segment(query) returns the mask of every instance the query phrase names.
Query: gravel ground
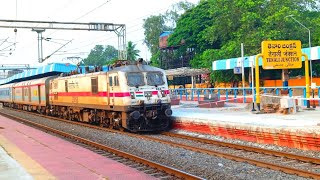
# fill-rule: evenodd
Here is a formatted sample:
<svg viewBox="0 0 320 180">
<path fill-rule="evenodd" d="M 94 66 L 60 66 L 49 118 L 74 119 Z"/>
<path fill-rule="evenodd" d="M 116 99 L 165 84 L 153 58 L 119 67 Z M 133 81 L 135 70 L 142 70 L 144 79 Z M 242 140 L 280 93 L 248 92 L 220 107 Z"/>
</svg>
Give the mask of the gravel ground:
<svg viewBox="0 0 320 180">
<path fill-rule="evenodd" d="M 296 179 L 301 180 L 306 178 L 299 177 L 294 175 L 290 175 L 280 172 L 263 168 L 261 168 L 248 164 L 224 159 L 182 149 L 173 147 L 166 145 L 141 139 L 126 136 L 115 133 L 111 133 L 103 131 L 91 129 L 58 121 L 50 120 L 44 118 L 8 110 L 0 110 L 2 111 L 40 123 L 81 137 L 124 151 L 154 161 L 158 163 L 167 165 L 207 179 L 229 179 L 227 180 L 238 179 L 254 180 L 261 179 Z"/>
<path fill-rule="evenodd" d="M 229 139 L 219 136 L 212 135 L 206 134 L 196 133 L 180 130 L 173 130 L 170 132 L 181 134 L 188 135 L 196 137 L 210 139 L 219 140 L 219 141 L 231 143 L 245 145 L 262 148 L 267 149 L 280 151 L 295 154 L 300 154 L 298 155 L 313 157 L 320 158 L 320 153 L 319 151 L 303 150 L 292 148 L 281 146 L 274 145 L 268 144 L 263 144 L 247 141 L 240 140 L 234 139 Z"/>
<path fill-rule="evenodd" d="M 180 144 L 184 144 L 200 148 L 205 149 L 211 150 L 234 155 L 244 157 L 249 157 L 256 160 L 267 162 L 274 164 L 284 165 L 288 167 L 297 168 L 297 169 L 306 170 L 317 173 L 320 173 L 320 167 L 316 165 L 311 163 L 309 164 L 305 162 L 296 161 L 292 161 L 292 159 L 288 159 L 283 157 L 274 157 L 274 156 L 257 153 L 235 149 L 217 145 L 208 144 L 191 140 L 183 139 L 184 138 L 170 137 L 165 135 L 159 134 L 150 134 L 151 137 Z M 319 152 L 311 151 L 304 151 L 297 149 L 293 149 L 276 146 L 268 146 L 260 144 L 255 143 L 253 146 L 251 142 L 245 141 L 241 141 L 229 139 L 224 139 L 220 137 L 209 135 L 195 133 L 191 133 L 187 131 L 173 130 L 172 133 L 174 133 L 197 137 L 204 139 L 210 139 L 217 140 L 223 142 L 228 142 L 234 144 L 239 144 L 254 147 L 258 147 L 264 149 L 268 149 L 295 154 L 299 154 L 303 156 L 318 157 Z"/>
</svg>

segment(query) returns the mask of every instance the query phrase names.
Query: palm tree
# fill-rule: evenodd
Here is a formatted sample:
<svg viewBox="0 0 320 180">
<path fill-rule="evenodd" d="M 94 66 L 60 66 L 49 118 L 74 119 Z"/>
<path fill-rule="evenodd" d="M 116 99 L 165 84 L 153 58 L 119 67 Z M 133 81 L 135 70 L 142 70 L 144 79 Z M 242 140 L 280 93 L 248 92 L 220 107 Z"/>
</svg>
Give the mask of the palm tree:
<svg viewBox="0 0 320 180">
<path fill-rule="evenodd" d="M 134 61 L 136 60 L 137 56 L 139 56 L 140 50 L 135 49 L 136 44 L 132 44 L 134 43 L 131 41 L 129 41 L 127 47 L 127 60 Z"/>
</svg>

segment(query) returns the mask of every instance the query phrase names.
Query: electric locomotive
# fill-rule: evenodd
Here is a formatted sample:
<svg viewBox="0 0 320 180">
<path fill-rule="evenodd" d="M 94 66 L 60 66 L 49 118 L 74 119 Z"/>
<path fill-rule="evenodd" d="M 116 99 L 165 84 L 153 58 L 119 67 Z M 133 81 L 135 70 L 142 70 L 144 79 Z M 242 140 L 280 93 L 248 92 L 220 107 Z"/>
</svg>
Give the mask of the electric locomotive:
<svg viewBox="0 0 320 180">
<path fill-rule="evenodd" d="M 141 63 L 134 64 L 127 64 L 113 69 L 107 72 L 95 72 L 83 74 L 52 76 L 9 84 L 0 86 L 0 101 L 6 106 L 12 107 L 29 111 L 36 111 L 42 114 L 54 116 L 66 119 L 96 124 L 106 127 L 117 129 L 126 129 L 133 132 L 144 131 L 159 131 L 164 130 L 170 127 L 172 111 L 168 85 L 166 79 L 164 70 Z"/>
<path fill-rule="evenodd" d="M 130 131 L 149 131 L 164 130 L 170 126 L 172 112 L 170 104 L 170 99 L 167 81 L 166 82 L 165 72 L 161 69 L 140 63 L 136 64 L 128 64 L 124 66 L 117 67 L 110 71 L 106 72 L 99 72 L 62 77 L 51 80 L 49 94 L 50 114 L 67 119 L 99 124 L 102 126 L 118 129 L 126 129 Z"/>
</svg>

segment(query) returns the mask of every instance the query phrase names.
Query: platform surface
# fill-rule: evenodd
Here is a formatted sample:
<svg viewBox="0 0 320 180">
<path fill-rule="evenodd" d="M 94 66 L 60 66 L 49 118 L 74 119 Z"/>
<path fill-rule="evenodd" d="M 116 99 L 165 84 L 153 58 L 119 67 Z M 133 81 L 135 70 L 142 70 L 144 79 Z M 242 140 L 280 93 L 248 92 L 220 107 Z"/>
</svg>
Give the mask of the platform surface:
<svg viewBox="0 0 320 180">
<path fill-rule="evenodd" d="M 6 151 L 2 148 L 0 148 L 0 179 L 18 179 L 31 180 L 33 179 L 31 175 L 27 172 L 26 172 L 24 168 L 11 157 L 8 155 Z"/>
<path fill-rule="evenodd" d="M 260 114 L 256 114 L 252 113 L 250 108 L 248 108 L 246 104 L 234 103 L 227 103 L 228 107 L 220 108 L 198 108 L 194 102 L 185 102 L 177 106 L 172 106 L 174 120 L 174 128 L 184 130 L 202 133 L 206 133 L 230 138 L 253 141 L 255 142 L 282 145 L 301 149 L 316 150 L 320 150 L 320 111 L 319 107 L 314 110 L 302 110 L 294 114 L 288 114 L 286 115 L 278 113 Z"/>
<path fill-rule="evenodd" d="M 97 154 L 91 151 L 61 139 L 32 128 L 12 120 L 7 119 L 6 117 L 0 116 L 0 145 L 3 149 L 0 148 L 0 179 L 73 179 L 126 179 L 156 179 L 153 177 L 145 174 L 120 163 Z"/>
<path fill-rule="evenodd" d="M 219 108 L 198 108 L 191 105 L 173 106 L 173 116 L 176 118 L 189 118 L 200 122 L 203 120 L 207 121 L 210 120 L 233 123 L 244 124 L 273 127 L 301 127 L 305 128 L 316 127 L 318 123 L 320 126 L 320 109 L 316 108 L 315 110 L 301 110 L 294 114 L 286 114 L 288 115 L 278 113 L 256 114 L 248 108 L 246 108 L 246 104 L 236 103 L 229 104 L 229 107 Z"/>
</svg>

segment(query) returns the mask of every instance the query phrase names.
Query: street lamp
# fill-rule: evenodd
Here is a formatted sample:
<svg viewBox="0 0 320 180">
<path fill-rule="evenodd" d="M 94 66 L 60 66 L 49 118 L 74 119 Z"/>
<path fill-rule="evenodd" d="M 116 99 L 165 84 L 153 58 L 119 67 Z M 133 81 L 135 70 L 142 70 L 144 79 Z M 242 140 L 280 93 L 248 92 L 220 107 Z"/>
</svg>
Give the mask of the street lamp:
<svg viewBox="0 0 320 180">
<path fill-rule="evenodd" d="M 305 26 L 293 17 L 293 15 L 289 15 L 285 17 L 289 17 L 291 18 L 296 22 L 306 29 L 308 30 L 309 41 L 309 45 L 310 55 L 309 59 L 310 63 L 309 61 L 310 67 L 310 73 L 311 85 L 313 81 L 312 78 L 313 78 L 312 73 L 312 67 L 311 52 L 311 33 L 310 29 Z M 307 108 L 310 108 L 310 102 L 311 101 L 307 100 Z M 314 91 L 312 94 L 313 98 L 314 98 Z M 314 106 L 313 106 L 314 108 L 316 107 Z"/>
<path fill-rule="evenodd" d="M 289 15 L 285 17 L 289 17 L 291 18 L 303 27 L 308 30 L 309 39 L 309 43 L 310 55 L 311 57 L 311 33 L 310 29 L 305 26 L 293 17 L 295 15 Z M 312 77 L 312 61 L 310 57 L 309 56 L 310 64 L 310 75 L 311 83 L 313 82 L 312 79 L 313 75 Z"/>
</svg>

